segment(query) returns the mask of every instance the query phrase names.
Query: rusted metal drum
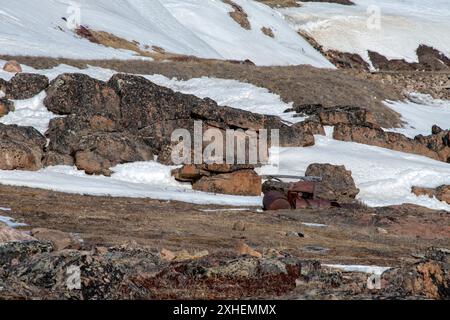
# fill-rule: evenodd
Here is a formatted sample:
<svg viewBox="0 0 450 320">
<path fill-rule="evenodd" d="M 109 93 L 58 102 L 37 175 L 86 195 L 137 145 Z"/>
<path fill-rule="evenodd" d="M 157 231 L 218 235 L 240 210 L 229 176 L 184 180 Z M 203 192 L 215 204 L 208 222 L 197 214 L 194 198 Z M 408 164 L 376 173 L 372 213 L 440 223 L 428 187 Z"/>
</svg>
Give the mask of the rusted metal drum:
<svg viewBox="0 0 450 320">
<path fill-rule="evenodd" d="M 264 208 L 264 210 L 276 210 L 291 209 L 291 206 L 286 197 L 281 192 L 275 191 L 268 191 L 264 196 L 263 202 Z"/>
<path fill-rule="evenodd" d="M 299 181 L 301 182 L 292 183 L 289 189 L 289 191 L 294 192 L 298 192 L 305 193 L 309 194 L 314 195 L 316 190 L 316 184 L 315 182 L 307 181 Z"/>
</svg>

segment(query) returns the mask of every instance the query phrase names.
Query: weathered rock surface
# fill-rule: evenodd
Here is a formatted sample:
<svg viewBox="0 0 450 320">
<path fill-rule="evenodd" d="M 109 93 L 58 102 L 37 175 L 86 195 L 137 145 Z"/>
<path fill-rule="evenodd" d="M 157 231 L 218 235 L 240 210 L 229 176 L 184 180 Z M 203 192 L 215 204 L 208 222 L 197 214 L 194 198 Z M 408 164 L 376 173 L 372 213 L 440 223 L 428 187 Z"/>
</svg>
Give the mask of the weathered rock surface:
<svg viewBox="0 0 450 320">
<path fill-rule="evenodd" d="M 14 100 L 20 100 L 29 99 L 35 96 L 46 89 L 49 85 L 49 81 L 47 77 L 42 75 L 26 73 L 17 73 L 6 85 L 6 98 Z"/>
<path fill-rule="evenodd" d="M 435 142 L 435 137 L 424 137 L 413 139 L 411 139 L 399 133 L 386 132 L 381 129 L 359 126 L 355 126 L 344 124 L 340 124 L 335 127 L 333 136 L 335 140 L 347 141 L 351 141 L 390 149 L 398 151 L 422 155 L 438 160 L 446 162 L 448 161 L 448 147 L 445 147 L 441 150 L 437 152 L 429 147 L 430 140 Z"/>
<path fill-rule="evenodd" d="M 46 139 L 35 129 L 31 127 L 21 127 L 14 125 L 8 125 L 0 124 L 0 169 L 5 170 L 13 170 L 17 169 L 26 170 L 37 170 L 43 167 L 41 160 L 43 156 L 43 150 L 46 144 Z"/>
<path fill-rule="evenodd" d="M 18 62 L 14 60 L 10 60 L 4 64 L 3 69 L 4 71 L 14 73 L 18 73 L 22 72 L 22 70 L 21 66 Z"/>
<path fill-rule="evenodd" d="M 324 126 L 334 126 L 338 124 L 348 124 L 360 126 L 364 126 L 376 128 L 380 128 L 380 127 L 373 114 L 368 110 L 362 108 L 351 106 L 343 106 L 325 107 L 320 104 L 310 104 L 306 105 L 301 105 L 287 110 L 288 112 L 293 111 L 297 112 L 301 116 L 310 116 L 311 120 L 315 120 Z"/>
<path fill-rule="evenodd" d="M 104 115 L 113 119 L 119 119 L 120 115 L 120 100 L 112 88 L 108 86 L 103 82 L 92 78 L 83 74 L 62 74 L 52 81 L 47 91 L 47 95 L 44 100 L 44 104 L 48 110 L 56 114 L 63 115 L 75 114 L 80 115 Z"/>
<path fill-rule="evenodd" d="M 261 186 L 262 182 L 260 177 L 252 170 L 241 170 L 230 173 L 220 174 L 210 176 L 204 176 L 193 184 L 193 189 L 196 190 L 206 192 L 236 195 L 255 196 L 260 196 L 262 191 Z"/>
<path fill-rule="evenodd" d="M 407 266 L 400 269 L 393 269 L 388 271 L 383 275 L 383 279 L 387 285 L 382 290 L 386 292 L 398 292 L 405 296 L 423 296 L 429 299 L 448 300 L 450 297 L 450 251 L 446 249 L 431 248 L 425 255 L 423 260 L 411 266 Z"/>
<path fill-rule="evenodd" d="M 106 83 L 78 74 L 64 74 L 52 81 L 47 91 L 47 96 L 44 103 L 48 109 L 55 113 L 68 116 L 51 120 L 46 136 L 49 138 L 48 155 L 45 159 L 45 164 L 70 163 L 70 156 L 78 168 L 90 173 L 109 175 L 109 168 L 115 164 L 153 159 L 154 154 L 159 156 L 158 160 L 165 164 L 171 164 L 172 132 L 177 129 L 186 129 L 193 137 L 195 121 L 201 121 L 203 133 L 209 129 L 218 129 L 225 139 L 227 129 L 253 130 L 270 129 L 280 129 L 280 146 L 310 146 L 314 144 L 314 134 L 324 131 L 320 124 L 311 122 L 292 126 L 285 125 L 278 117 L 262 115 L 231 108 L 218 106 L 212 99 L 201 99 L 191 95 L 182 94 L 157 85 L 142 77 L 122 74 L 116 74 Z M 247 141 L 246 157 L 249 162 Z M 203 148 L 208 145 L 205 140 Z"/>
<path fill-rule="evenodd" d="M 205 252 L 192 255 L 187 252 L 173 253 L 169 250 L 165 250 L 170 256 L 169 261 L 161 254 L 148 248 L 134 245 L 125 245 L 118 247 L 93 248 L 89 250 L 57 250 L 49 242 L 39 241 L 23 241 L 0 244 L 0 299 L 75 299 L 94 300 L 117 299 L 227 299 L 265 297 L 299 298 L 376 299 L 388 298 L 399 299 L 411 298 L 424 299 L 448 299 L 450 295 L 449 251 L 444 249 L 430 249 L 418 262 L 406 264 L 399 268 L 393 268 L 382 275 L 380 291 L 367 289 L 367 275 L 353 272 L 342 272 L 321 266 L 319 261 L 301 260 L 291 256 L 281 255 L 266 257 L 259 253 L 253 256 L 246 251 L 243 255 L 224 251 L 213 254 Z M 177 260 L 176 255 L 187 258 Z"/>
<path fill-rule="evenodd" d="M 428 136 L 424 136 L 420 135 L 416 136 L 414 140 L 424 145 L 431 150 L 437 153 L 440 160 L 446 162 L 450 162 L 450 130 L 444 130 L 436 126 L 432 126 L 432 134 Z"/>
<path fill-rule="evenodd" d="M 352 173 L 343 166 L 339 166 L 328 164 L 311 164 L 307 169 L 305 175 L 308 176 L 322 177 L 322 181 L 316 185 L 316 194 L 319 198 L 342 203 L 353 202 L 360 190 L 356 186 L 352 177 Z"/>
<path fill-rule="evenodd" d="M 426 196 L 431 197 L 429 198 L 435 197 L 439 200 L 447 203 L 450 204 L 450 185 L 443 185 L 436 188 L 434 188 L 412 187 L 412 188 L 411 192 L 418 196 Z"/>
<path fill-rule="evenodd" d="M 63 165 L 66 166 L 73 166 L 74 164 L 74 158 L 69 155 L 62 154 L 52 151 L 48 151 L 50 152 L 46 152 L 42 161 L 44 167 L 53 166 Z"/>
<path fill-rule="evenodd" d="M 141 161 L 146 161 L 153 160 L 154 156 L 151 148 L 138 138 L 124 133 L 97 133 L 85 136 L 80 139 L 75 156 L 75 166 L 89 174 L 108 174 L 108 169 L 118 164 Z"/>
</svg>

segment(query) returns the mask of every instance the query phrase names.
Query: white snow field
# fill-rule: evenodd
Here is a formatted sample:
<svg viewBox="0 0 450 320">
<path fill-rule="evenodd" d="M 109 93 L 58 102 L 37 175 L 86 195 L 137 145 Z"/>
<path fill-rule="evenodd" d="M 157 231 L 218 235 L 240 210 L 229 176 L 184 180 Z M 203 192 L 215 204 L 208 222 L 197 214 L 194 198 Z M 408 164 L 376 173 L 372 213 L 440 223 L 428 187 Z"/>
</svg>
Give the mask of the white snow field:
<svg viewBox="0 0 450 320">
<path fill-rule="evenodd" d="M 431 128 L 433 125 L 437 125 L 443 129 L 450 129 L 450 101 L 446 100 L 433 99 L 431 96 L 417 93 L 410 93 L 409 97 L 411 101 L 407 101 L 385 102 L 389 107 L 402 115 L 402 120 L 406 123 L 403 128 L 389 129 L 389 131 L 398 132 L 412 138 L 419 134 L 426 135 L 431 134 Z"/>
<path fill-rule="evenodd" d="M 345 166 L 351 170 L 357 186 L 361 191 L 358 198 L 369 206 L 379 206 L 412 203 L 435 209 L 450 210 L 450 205 L 433 198 L 418 197 L 411 193 L 411 186 L 434 187 L 450 183 L 450 164 L 433 160 L 425 157 L 357 143 L 337 141 L 331 138 L 333 127 L 327 127 L 327 136 L 316 136 L 316 145 L 308 148 L 282 148 L 277 152 L 273 150 L 272 164 L 257 170 L 261 174 L 286 174 L 303 175 L 310 163 L 328 163 Z M 0 171 L 0 183 L 9 185 L 33 187 L 80 194 L 143 197 L 165 200 L 176 200 L 202 204 L 216 204 L 242 207 L 261 206 L 262 197 L 250 197 L 215 195 L 193 191 L 190 185 L 177 183 L 170 174 L 171 168 L 152 161 L 118 165 L 112 169 L 114 173 L 111 178 L 100 176 L 89 176 L 73 167 L 51 167 L 36 172 L 14 171 Z M 146 78 L 175 90 L 197 95 L 201 97 L 209 96 L 220 104 L 264 114 L 273 114 L 278 115 L 291 105 L 282 102 L 279 96 L 270 93 L 265 89 L 237 81 L 211 78 L 201 78 L 184 81 L 169 79 L 160 75 L 147 75 Z M 432 124 L 438 124 L 445 128 L 449 127 L 450 102 L 432 99 L 422 95 L 414 95 L 414 102 L 389 102 L 389 106 L 402 114 L 404 120 L 409 122 L 403 133 L 413 136 L 417 134 L 428 134 Z M 53 115 L 45 111 L 42 101 L 44 92 L 32 99 L 23 101 L 16 101 L 16 111 L 0 119 L 0 122 L 33 126 L 42 132 L 48 127 L 48 121 Z M 91 67 L 82 70 L 72 67 L 62 65 L 48 70 L 37 70 L 24 66 L 24 71 L 44 74 L 52 79 L 63 72 L 81 72 L 102 80 L 108 80 L 115 72 L 111 70 Z M 0 78 L 9 79 L 11 74 L 0 71 Z M 293 121 L 288 114 L 285 119 Z M 0 61 L 1 67 L 5 61 Z M 280 165 L 275 165 L 278 159 Z"/>
<path fill-rule="evenodd" d="M 358 54 L 369 63 L 368 50 L 375 51 L 391 59 L 398 59 L 403 58 L 409 62 L 417 62 L 416 48 L 421 44 L 432 46 L 450 56 L 450 37 L 448 31 L 450 27 L 450 2 L 445 0 L 354 0 L 355 6 L 346 6 L 337 4 L 305 2 L 301 8 L 289 8 L 279 10 L 285 15 L 295 30 L 301 29 L 309 33 L 326 49 L 331 49 Z M 380 12 L 380 28 L 373 27 L 377 21 L 377 12 Z"/>
<path fill-rule="evenodd" d="M 3 0 L 0 9 L 0 54 L 41 56 L 86 59 L 123 59 L 138 58 L 135 52 L 115 49 L 92 43 L 75 35 L 72 29 L 79 24 L 95 30 L 108 32 L 130 41 L 137 41 L 143 47 L 160 46 L 167 52 L 197 56 L 203 58 L 250 60 L 259 65 L 287 65 L 308 64 L 318 67 L 335 68 L 322 55 L 313 48 L 288 25 L 281 14 L 270 8 L 251 0 L 235 0 L 247 13 L 252 26 L 251 30 L 244 29 L 229 16 L 232 7 L 219 0 L 51 0 L 31 0 L 9 1 Z M 275 38 L 268 37 L 260 30 L 263 26 L 272 28 Z"/>
</svg>

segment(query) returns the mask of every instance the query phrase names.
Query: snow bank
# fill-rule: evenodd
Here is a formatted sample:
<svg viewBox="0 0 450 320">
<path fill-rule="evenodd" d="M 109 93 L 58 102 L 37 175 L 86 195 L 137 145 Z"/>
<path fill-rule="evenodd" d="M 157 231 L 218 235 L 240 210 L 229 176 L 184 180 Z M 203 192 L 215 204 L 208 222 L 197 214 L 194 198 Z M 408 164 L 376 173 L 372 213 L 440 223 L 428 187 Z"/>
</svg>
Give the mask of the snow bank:
<svg viewBox="0 0 450 320">
<path fill-rule="evenodd" d="M 301 29 L 308 32 L 326 49 L 331 49 L 358 54 L 370 63 L 367 50 L 375 51 L 391 59 L 404 59 L 410 62 L 417 62 L 416 48 L 421 44 L 432 46 L 450 56 L 450 38 L 448 34 L 450 27 L 450 5 L 448 0 L 407 0 L 354 0 L 355 6 L 344 6 L 337 4 L 305 2 L 301 8 L 280 9 L 286 16 L 295 30 Z M 369 16 L 379 8 L 381 15 L 381 28 L 377 29 L 367 27 Z"/>
<path fill-rule="evenodd" d="M 431 134 L 431 128 L 433 125 L 437 125 L 444 129 L 450 129 L 450 101 L 446 100 L 433 99 L 431 96 L 417 93 L 411 93 L 410 96 L 411 101 L 386 102 L 387 106 L 399 113 L 400 113 L 405 124 L 404 128 L 394 129 L 389 129 L 389 131 L 398 132 L 412 138 L 419 134 L 426 135 Z"/>
<path fill-rule="evenodd" d="M 70 26 L 63 18 L 69 21 L 78 21 L 72 18 L 79 16 L 79 23 L 92 29 L 109 32 L 130 41 L 138 41 L 141 46 L 160 46 L 168 52 L 197 56 L 204 58 L 251 60 L 259 65 L 279 65 L 310 64 L 317 67 L 334 68 L 329 62 L 288 26 L 281 15 L 272 9 L 250 0 L 235 0 L 247 11 L 253 30 L 245 30 L 230 17 L 231 6 L 217 0 L 80 0 L 76 1 L 66 0 L 21 0 L 19 1 L 3 1 L 0 11 L 0 54 L 60 57 L 80 59 L 145 59 L 137 56 L 135 52 L 115 49 L 95 44 L 74 35 Z M 274 29 L 275 39 L 264 35 L 260 29 L 263 25 Z"/>
<path fill-rule="evenodd" d="M 68 193 L 99 196 L 127 197 L 136 198 L 148 198 L 162 200 L 170 200 L 202 204 L 209 204 L 239 206 L 261 206 L 261 197 L 249 197 L 211 194 L 193 191 L 191 186 L 178 183 L 170 176 L 170 167 L 164 166 L 151 162 L 144 163 L 133 163 L 121 165 L 111 169 L 115 172 L 111 178 L 100 176 L 89 176 L 73 167 L 60 166 L 50 167 L 36 172 L 14 171 L 0 171 L 0 183 L 7 185 L 20 186 L 44 189 Z"/>
</svg>

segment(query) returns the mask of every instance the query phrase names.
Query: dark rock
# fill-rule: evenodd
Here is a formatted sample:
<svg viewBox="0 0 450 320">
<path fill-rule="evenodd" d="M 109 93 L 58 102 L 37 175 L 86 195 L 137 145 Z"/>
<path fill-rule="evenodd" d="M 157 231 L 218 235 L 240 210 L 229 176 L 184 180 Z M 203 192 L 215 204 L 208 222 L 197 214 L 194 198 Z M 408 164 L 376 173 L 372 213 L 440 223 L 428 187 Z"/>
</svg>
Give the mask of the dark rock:
<svg viewBox="0 0 450 320">
<path fill-rule="evenodd" d="M 31 127 L 21 127 L 14 125 L 8 125 L 0 124 L 0 169 L 5 170 L 13 170 L 17 169 L 26 170 L 37 170 L 43 167 L 41 160 L 43 156 L 43 150 L 47 141 L 37 130 Z"/>
<path fill-rule="evenodd" d="M 109 174 L 108 169 L 116 165 L 129 162 L 146 161 L 153 160 L 154 156 L 151 149 L 143 141 L 136 137 L 125 133 L 95 133 L 81 138 L 79 142 L 75 156 L 75 164 L 77 168 L 83 170 L 89 174 Z"/>
<path fill-rule="evenodd" d="M 374 67 L 379 70 L 384 71 L 448 71 L 450 68 L 450 59 L 443 53 L 432 47 L 424 45 L 420 45 L 416 51 L 419 63 L 410 63 L 402 59 L 397 59 L 389 60 L 384 56 L 376 52 L 370 51 L 368 53 Z"/>
<path fill-rule="evenodd" d="M 68 155 L 74 155 L 78 148 L 79 142 L 82 137 L 98 132 L 98 133 L 107 132 L 115 132 L 117 129 L 117 124 L 109 118 L 97 115 L 95 116 L 89 116 L 85 115 L 81 116 L 77 115 L 70 115 L 66 117 L 55 118 L 50 121 L 49 128 L 46 133 L 47 138 L 50 140 L 48 148 L 49 150 Z"/>
<path fill-rule="evenodd" d="M 162 121 L 186 119 L 190 119 L 191 110 L 195 105 L 203 102 L 203 100 L 196 97 L 175 92 L 167 88 L 159 86 L 144 78 L 139 76 L 120 74 L 116 74 L 109 80 L 108 85 L 115 90 L 121 100 L 122 122 L 123 127 L 128 130 L 135 131 L 143 129 L 146 127 Z"/>
<path fill-rule="evenodd" d="M 439 160 L 450 163 L 450 130 L 443 130 L 437 126 L 433 126 L 432 130 L 432 134 L 428 136 L 424 136 L 420 135 L 416 136 L 414 140 L 425 146 L 436 153 L 438 156 Z"/>
<path fill-rule="evenodd" d="M 47 96 L 44 100 L 44 105 L 51 111 L 56 114 L 63 115 L 75 114 L 80 115 L 103 115 L 112 119 L 118 120 L 121 114 L 120 105 L 120 100 L 116 93 L 108 86 L 103 82 L 92 78 L 83 74 L 62 74 L 52 81 L 47 91 Z"/>
<path fill-rule="evenodd" d="M 337 67 L 343 69 L 352 69 L 368 71 L 370 70 L 369 64 L 359 55 L 354 53 L 342 52 L 334 50 L 329 50 L 325 52 L 325 56 Z"/>
<path fill-rule="evenodd" d="M 373 128 L 380 128 L 379 124 L 372 113 L 367 109 L 351 106 L 341 106 L 325 107 L 320 104 L 308 104 L 306 105 L 300 105 L 290 110 L 297 112 L 301 116 L 309 116 L 318 121 L 321 125 L 328 126 L 334 126 L 338 124 L 348 124 L 360 126 L 365 126 Z"/>
<path fill-rule="evenodd" d="M 265 194 L 271 191 L 275 191 L 279 192 L 284 195 L 287 196 L 288 191 L 290 187 L 290 184 L 288 183 L 276 180 L 268 180 L 263 183 L 262 188 L 262 192 Z"/>
<path fill-rule="evenodd" d="M 38 241 L 31 240 L 33 241 L 18 241 L 2 243 L 0 245 L 0 265 L 9 265 L 14 260 L 20 262 L 29 259 L 31 256 L 43 253 L 52 252 L 54 247 L 48 242 L 44 242 Z"/>
<path fill-rule="evenodd" d="M 337 201 L 342 203 L 353 202 L 360 191 L 356 187 L 350 171 L 346 170 L 345 166 L 337 166 L 329 164 L 311 164 L 307 169 L 305 176 L 314 176 L 322 178 L 322 182 L 316 184 L 316 197 L 332 201 Z"/>
<path fill-rule="evenodd" d="M 6 90 L 6 98 L 14 100 L 20 100 L 29 99 L 35 96 L 47 88 L 49 84 L 49 81 L 47 77 L 42 75 L 25 73 L 18 73 L 7 83 Z"/>
<path fill-rule="evenodd" d="M 368 53 L 371 60 L 373 66 L 377 69 L 381 71 L 412 71 L 416 70 L 421 67 L 416 63 L 409 63 L 402 59 L 397 59 L 389 60 L 384 56 L 378 53 L 369 50 Z"/>
<path fill-rule="evenodd" d="M 450 67 L 450 59 L 444 54 L 435 48 L 424 45 L 420 45 L 416 51 L 418 58 L 419 62 L 423 67 L 423 69 L 431 71 L 435 71 L 448 70 Z"/>
<path fill-rule="evenodd" d="M 443 154 L 442 156 L 427 146 L 426 138 L 420 139 L 422 138 L 411 139 L 399 133 L 386 132 L 381 129 L 343 124 L 335 126 L 333 137 L 337 140 L 346 141 L 351 141 L 390 149 L 398 151 L 422 155 L 438 160 L 447 161 L 447 159 Z"/>
</svg>

